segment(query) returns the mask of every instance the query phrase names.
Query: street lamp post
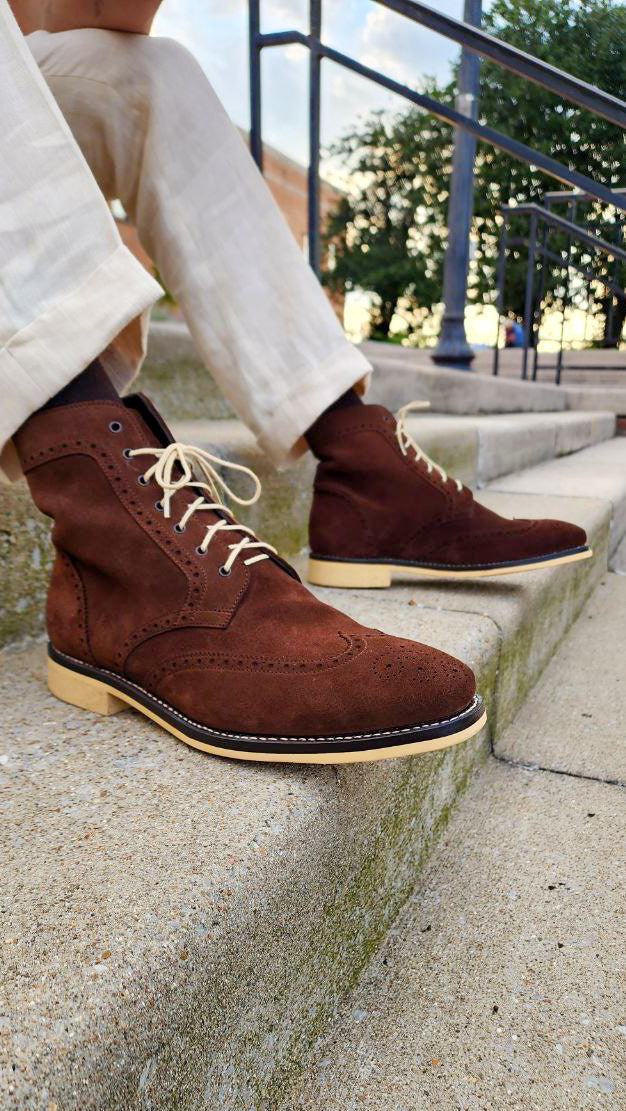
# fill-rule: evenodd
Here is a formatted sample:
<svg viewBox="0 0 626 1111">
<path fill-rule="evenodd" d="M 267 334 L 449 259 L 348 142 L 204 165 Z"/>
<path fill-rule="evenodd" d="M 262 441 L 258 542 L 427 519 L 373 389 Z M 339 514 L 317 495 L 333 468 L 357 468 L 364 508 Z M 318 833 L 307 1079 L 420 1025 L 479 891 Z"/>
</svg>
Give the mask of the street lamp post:
<svg viewBox="0 0 626 1111">
<path fill-rule="evenodd" d="M 473 209 L 473 177 L 476 142 L 475 138 L 464 130 L 456 128 L 448 212 L 448 242 L 444 264 L 444 279 L 443 288 L 444 312 L 439 344 L 431 356 L 434 362 L 468 370 L 475 355 L 466 339 L 464 319 L 467 296 L 470 238 Z M 480 69 L 480 58 L 464 48 L 461 56 L 456 107 L 459 112 L 473 119 L 477 119 Z M 464 0 L 464 21 L 480 27 L 482 12 L 482 0 Z"/>
</svg>

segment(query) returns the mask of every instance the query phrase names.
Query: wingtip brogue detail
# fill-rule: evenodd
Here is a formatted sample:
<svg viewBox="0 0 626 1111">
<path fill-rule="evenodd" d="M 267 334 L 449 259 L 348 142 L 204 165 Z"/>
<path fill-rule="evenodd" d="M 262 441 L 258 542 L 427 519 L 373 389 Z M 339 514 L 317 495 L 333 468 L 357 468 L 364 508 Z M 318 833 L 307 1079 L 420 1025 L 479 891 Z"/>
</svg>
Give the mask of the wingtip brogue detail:
<svg viewBox="0 0 626 1111">
<path fill-rule="evenodd" d="M 466 740 L 484 725 L 484 710 L 469 667 L 437 650 L 367 629 L 313 597 L 275 551 L 234 519 L 222 496 L 230 493 L 218 457 L 175 441 L 146 399 L 134 397 L 127 402 L 101 401 L 56 407 L 31 417 L 16 436 L 16 443 L 35 502 L 54 520 L 53 539 L 58 552 L 48 600 L 49 688 L 58 697 L 85 709 L 107 714 L 132 706 L 190 745 L 214 754 L 244 759 L 316 763 L 350 762 L 432 751 Z M 261 487 L 252 472 L 231 463 L 253 483 L 250 497 L 235 499 L 248 504 L 257 498 Z"/>
</svg>

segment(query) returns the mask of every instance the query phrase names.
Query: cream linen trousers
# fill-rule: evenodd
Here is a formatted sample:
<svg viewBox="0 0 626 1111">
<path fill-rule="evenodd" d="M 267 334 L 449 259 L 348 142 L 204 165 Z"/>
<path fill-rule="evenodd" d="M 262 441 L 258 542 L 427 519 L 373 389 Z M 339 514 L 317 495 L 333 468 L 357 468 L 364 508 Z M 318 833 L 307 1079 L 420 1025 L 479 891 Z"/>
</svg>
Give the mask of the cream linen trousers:
<svg viewBox="0 0 626 1111">
<path fill-rule="evenodd" d="M 330 403 L 369 373 L 372 367 L 348 341 L 238 133 L 191 54 L 172 40 L 92 29 L 53 33 L 38 31 L 23 39 L 6 0 L 0 0 L 0 399 L 0 461 L 5 478 L 20 474 L 10 438 L 24 420 L 104 351 L 106 367 L 119 390 L 128 388 L 144 357 L 149 311 L 162 290 L 121 242 L 106 200 L 118 198 L 137 228 L 142 243 L 180 304 L 200 354 L 226 397 L 278 466 L 300 453 L 303 433 Z"/>
</svg>

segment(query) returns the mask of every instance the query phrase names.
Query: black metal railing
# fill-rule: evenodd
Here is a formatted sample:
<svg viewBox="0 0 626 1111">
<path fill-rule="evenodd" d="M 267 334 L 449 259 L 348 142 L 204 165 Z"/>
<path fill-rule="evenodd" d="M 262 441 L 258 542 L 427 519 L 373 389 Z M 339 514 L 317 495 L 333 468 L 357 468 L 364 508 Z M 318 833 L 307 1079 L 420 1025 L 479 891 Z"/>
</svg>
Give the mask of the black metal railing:
<svg viewBox="0 0 626 1111">
<path fill-rule="evenodd" d="M 326 59 L 379 85 L 513 157 L 534 167 L 573 189 L 626 212 L 626 197 L 589 177 L 530 147 L 459 112 L 454 108 L 393 79 L 322 42 L 322 0 L 309 0 L 309 33 L 293 30 L 270 33 L 261 32 L 261 0 L 249 0 L 250 98 L 250 146 L 253 156 L 261 168 L 263 163 L 261 53 L 266 48 L 297 43 L 309 48 L 309 111 L 308 226 L 309 260 L 316 273 L 320 273 L 320 103 L 321 61 Z M 502 41 L 471 24 L 452 18 L 416 0 L 372 0 L 380 5 L 457 43 L 462 47 L 556 94 L 564 100 L 578 105 L 626 129 L 626 103 Z"/>
<path fill-rule="evenodd" d="M 539 337 L 547 280 L 547 262 L 567 273 L 566 290 L 569 286 L 569 274 L 575 271 L 587 284 L 599 283 L 610 295 L 609 316 L 613 308 L 613 297 L 626 302 L 626 291 L 617 280 L 618 266 L 626 262 L 626 248 L 619 242 L 610 241 L 589 228 L 576 222 L 578 207 L 594 199 L 590 193 L 560 191 L 545 193 L 542 205 L 532 203 L 503 206 L 497 270 L 496 303 L 498 314 L 497 333 L 493 351 L 493 374 L 498 375 L 500 363 L 499 333 L 504 314 L 507 252 L 520 248 L 527 250 L 525 279 L 521 378 L 527 379 L 529 350 L 533 353 L 532 379 L 536 382 L 539 370 L 553 370 L 555 383 L 560 385 L 563 369 L 564 334 L 565 314 L 569 301 L 567 294 L 563 300 L 561 333 L 554 366 L 539 363 Z M 572 258 L 573 245 L 585 245 L 592 253 L 592 259 L 601 256 L 610 261 L 609 273 L 600 273 L 591 265 L 583 265 Z M 551 231 L 561 232 L 565 236 L 566 246 L 564 255 L 551 250 L 548 244 Z M 588 364 L 577 362 L 575 370 L 624 370 L 623 366 L 595 362 Z M 521 218 L 528 218 L 528 235 L 510 235 L 510 225 Z M 552 209 L 559 203 L 567 205 L 568 218 L 557 215 Z M 621 238 L 622 222 L 619 212 L 613 226 Z M 615 190 L 616 195 L 626 201 L 626 189 Z"/>
</svg>

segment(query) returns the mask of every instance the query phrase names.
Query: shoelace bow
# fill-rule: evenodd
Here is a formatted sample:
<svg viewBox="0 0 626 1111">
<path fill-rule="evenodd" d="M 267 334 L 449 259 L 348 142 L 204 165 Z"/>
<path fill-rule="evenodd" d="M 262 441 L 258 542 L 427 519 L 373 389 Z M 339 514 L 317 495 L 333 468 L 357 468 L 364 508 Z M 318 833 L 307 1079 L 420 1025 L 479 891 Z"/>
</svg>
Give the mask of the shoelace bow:
<svg viewBox="0 0 626 1111">
<path fill-rule="evenodd" d="M 218 457 L 200 448 L 175 442 L 164 448 L 146 448 L 132 449 L 127 452 L 128 457 L 149 455 L 156 456 L 156 460 L 142 476 L 144 483 L 154 479 L 163 491 L 161 507 L 166 518 L 171 517 L 171 500 L 176 493 L 186 488 L 204 491 L 187 508 L 176 527 L 179 532 L 184 530 L 188 522 L 197 511 L 221 511 L 231 515 L 228 507 L 220 500 L 220 490 L 240 506 L 250 506 L 258 501 L 262 488 L 258 476 L 247 467 Z M 267 550 L 244 560 L 246 566 L 268 558 L 270 552 L 276 554 L 276 549 L 269 544 L 258 540 L 251 529 L 237 523 L 229 523 L 221 518 L 208 526 L 204 537 L 197 549 L 199 553 L 205 554 L 215 535 L 220 532 L 233 531 L 246 534 L 238 542 L 229 544 L 230 554 L 221 569 L 222 573 L 228 574 L 237 558 L 253 549 L 263 548 Z M 255 485 L 251 498 L 243 498 L 234 492 L 220 474 L 218 466 L 247 475 Z M 183 472 L 176 477 L 175 468 Z"/>
<path fill-rule="evenodd" d="M 429 475 L 433 470 L 439 474 L 444 485 L 449 479 L 455 483 L 458 491 L 462 491 L 463 485 L 459 480 L 451 478 L 443 468 L 433 460 L 427 454 L 415 441 L 406 429 L 405 420 L 409 413 L 430 408 L 430 401 L 417 401 L 406 404 L 396 412 L 396 433 L 401 452 L 406 456 L 411 448 L 415 453 L 416 461 L 423 461 L 427 468 Z"/>
</svg>

